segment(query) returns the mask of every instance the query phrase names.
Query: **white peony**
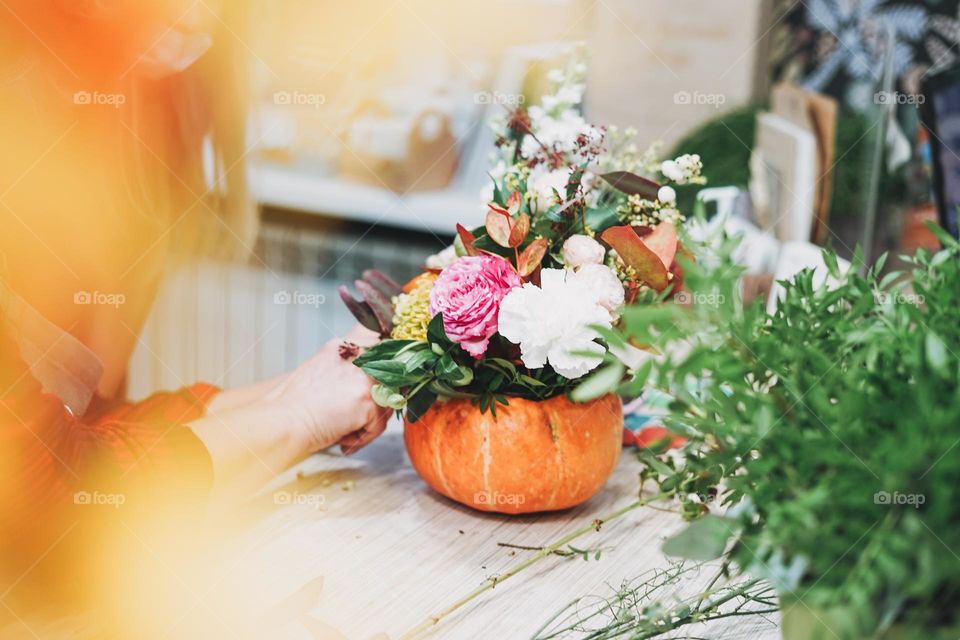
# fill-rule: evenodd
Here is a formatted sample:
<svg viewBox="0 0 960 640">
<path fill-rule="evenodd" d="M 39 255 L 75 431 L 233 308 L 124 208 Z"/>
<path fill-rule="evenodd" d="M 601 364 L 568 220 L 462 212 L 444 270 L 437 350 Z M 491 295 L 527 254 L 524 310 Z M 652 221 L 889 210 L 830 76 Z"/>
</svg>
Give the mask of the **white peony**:
<svg viewBox="0 0 960 640">
<path fill-rule="evenodd" d="M 611 327 L 615 317 L 605 305 L 612 295 L 605 285 L 597 287 L 597 283 L 602 277 L 597 269 L 611 270 L 603 265 L 589 265 L 579 272 L 557 269 L 543 269 L 540 276 L 541 287 L 528 283 L 510 291 L 501 302 L 498 319 L 498 331 L 504 338 L 521 346 L 521 359 L 527 367 L 534 369 L 550 364 L 558 374 L 569 379 L 578 379 L 601 364 L 605 348 L 594 340 L 598 337 L 590 325 Z"/>
<path fill-rule="evenodd" d="M 564 243 L 562 249 L 563 260 L 566 266 L 574 268 L 589 264 L 602 264 L 606 252 L 603 246 L 594 239 L 588 236 L 580 234 L 575 234 L 568 238 Z"/>
</svg>

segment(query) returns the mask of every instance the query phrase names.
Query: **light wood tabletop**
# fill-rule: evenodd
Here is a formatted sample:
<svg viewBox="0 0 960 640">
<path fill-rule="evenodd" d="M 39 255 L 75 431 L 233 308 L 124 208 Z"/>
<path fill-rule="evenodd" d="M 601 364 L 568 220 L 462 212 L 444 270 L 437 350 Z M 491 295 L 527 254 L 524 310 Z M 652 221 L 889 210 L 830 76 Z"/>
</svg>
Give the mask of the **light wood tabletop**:
<svg viewBox="0 0 960 640">
<path fill-rule="evenodd" d="M 526 516 L 509 516 L 476 512 L 436 494 L 419 479 L 405 455 L 400 425 L 392 425 L 384 436 L 350 458 L 326 453 L 313 456 L 272 483 L 257 497 L 258 515 L 239 537 L 248 564 L 257 567 L 260 602 L 275 603 L 285 634 L 356 640 L 387 637 L 394 640 L 432 616 L 536 553 L 503 545 L 541 547 L 637 499 L 640 463 L 628 450 L 605 488 L 586 504 L 563 512 Z M 641 507 L 577 539 L 576 547 L 602 551 L 599 558 L 549 556 L 463 606 L 418 637 L 431 638 L 530 638 L 544 623 L 576 597 L 593 596 L 584 603 L 611 596 L 624 582 L 634 580 L 652 569 L 671 565 L 659 548 L 664 538 L 684 526 L 678 515 Z M 776 617 L 747 616 L 720 620 L 671 636 L 725 639 L 779 638 Z M 716 570 L 706 565 L 679 588 L 684 592 L 702 588 Z"/>
</svg>

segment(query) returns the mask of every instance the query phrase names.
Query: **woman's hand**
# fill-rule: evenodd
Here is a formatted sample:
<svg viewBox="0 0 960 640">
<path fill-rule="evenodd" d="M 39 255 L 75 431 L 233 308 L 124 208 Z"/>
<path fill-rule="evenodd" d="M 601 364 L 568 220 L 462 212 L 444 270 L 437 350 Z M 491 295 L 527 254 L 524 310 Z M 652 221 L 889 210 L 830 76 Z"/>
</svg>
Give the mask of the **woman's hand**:
<svg viewBox="0 0 960 640">
<path fill-rule="evenodd" d="M 215 492 L 236 495 L 245 495 L 310 453 L 339 443 L 344 453 L 351 453 L 369 443 L 384 431 L 391 412 L 374 404 L 370 392 L 373 382 L 351 362 L 362 347 L 376 342 L 376 335 L 359 327 L 342 339 L 329 342 L 315 355 L 292 372 L 248 388 L 225 392 L 212 401 L 205 417 L 191 423 L 191 427 L 209 451 L 214 468 Z"/>
<path fill-rule="evenodd" d="M 330 341 L 315 355 L 281 380 L 269 394 L 270 402 L 282 404 L 299 413 L 299 421 L 303 426 L 307 439 L 305 445 L 310 452 L 339 443 L 344 453 L 352 453 L 370 442 L 384 431 L 391 411 L 374 404 L 370 393 L 373 381 L 351 362 L 362 348 L 376 343 L 378 339 L 375 333 L 358 326 L 343 339 Z"/>
</svg>

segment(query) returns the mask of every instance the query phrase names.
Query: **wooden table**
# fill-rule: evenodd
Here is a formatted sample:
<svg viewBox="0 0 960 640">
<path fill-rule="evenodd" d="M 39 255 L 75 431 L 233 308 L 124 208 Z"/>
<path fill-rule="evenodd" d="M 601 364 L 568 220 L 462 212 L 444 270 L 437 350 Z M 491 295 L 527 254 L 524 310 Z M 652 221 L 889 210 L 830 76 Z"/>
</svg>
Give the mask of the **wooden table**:
<svg viewBox="0 0 960 640">
<path fill-rule="evenodd" d="M 385 636 L 394 640 L 429 617 L 530 556 L 533 552 L 502 547 L 498 543 L 540 547 L 636 499 L 640 463 L 628 451 L 605 489 L 586 504 L 566 512 L 518 517 L 477 513 L 435 494 L 418 478 L 407 459 L 398 425 L 393 425 L 382 438 L 352 457 L 324 454 L 313 456 L 266 488 L 257 499 L 265 507 L 239 538 L 250 566 L 257 566 L 261 602 L 277 602 L 278 622 L 286 636 L 302 626 L 303 637 L 365 639 Z M 676 514 L 640 508 L 577 540 L 577 547 L 602 549 L 600 560 L 550 556 L 464 606 L 421 636 L 429 638 L 528 638 L 559 609 L 581 595 L 608 596 L 625 580 L 634 579 L 650 569 L 670 564 L 659 550 L 663 538 L 684 526 Z M 700 629 L 687 629 L 676 637 L 739 638 L 780 638 L 776 620 L 751 616 L 718 621 Z M 705 568 L 700 577 L 704 583 L 713 572 Z"/>
</svg>

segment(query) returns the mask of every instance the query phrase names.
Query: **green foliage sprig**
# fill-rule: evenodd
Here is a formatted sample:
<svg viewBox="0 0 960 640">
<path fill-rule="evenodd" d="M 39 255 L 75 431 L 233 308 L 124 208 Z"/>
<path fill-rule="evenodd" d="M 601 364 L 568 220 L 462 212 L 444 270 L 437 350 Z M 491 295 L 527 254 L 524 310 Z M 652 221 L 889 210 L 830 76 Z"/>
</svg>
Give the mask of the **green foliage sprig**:
<svg viewBox="0 0 960 640">
<path fill-rule="evenodd" d="M 429 322 L 427 341 L 387 339 L 368 349 L 353 362 L 378 383 L 372 391 L 378 403 L 400 411 L 406 409 L 408 419 L 415 423 L 438 399 L 464 398 L 472 400 L 484 411 L 496 412 L 497 405 L 507 405 L 509 396 L 539 400 L 566 393 L 574 382 L 557 375 L 549 366 L 536 370 L 529 370 L 505 357 L 486 357 L 477 361 L 448 338 L 443 328 L 442 316 L 438 314 Z"/>
<path fill-rule="evenodd" d="M 721 580 L 722 575 L 715 576 L 705 590 L 691 594 L 679 592 L 684 582 L 697 578 L 704 566 L 698 563 L 675 562 L 663 569 L 652 569 L 634 580 L 625 582 L 608 597 L 588 596 L 575 599 L 554 615 L 533 635 L 533 640 L 553 640 L 563 638 L 576 638 L 595 640 L 646 640 L 665 636 L 685 627 L 740 616 L 760 616 L 777 612 L 776 592 L 759 579 L 735 578 L 731 581 Z"/>
<path fill-rule="evenodd" d="M 922 251 L 909 260 L 911 272 L 880 277 L 883 259 L 864 274 L 840 272 L 832 255 L 824 254 L 836 285 L 815 287 L 813 273 L 806 270 L 784 284 L 786 291 L 775 315 L 767 315 L 760 304 L 744 306 L 737 292 L 738 270 L 723 260 L 711 266 L 684 264 L 685 283 L 695 304 L 689 310 L 673 305 L 629 308 L 624 315 L 627 335 L 669 355 L 639 376 L 673 395 L 667 426 L 689 439 L 681 460 L 651 460 L 647 477 L 680 496 L 693 525 L 666 545 L 669 553 L 701 559 L 725 555 L 742 571 L 769 579 L 782 593 L 801 599 L 812 610 L 829 613 L 834 632 L 846 637 L 874 637 L 897 623 L 932 629 L 956 623 L 956 605 L 960 592 L 960 244 L 937 229 L 945 248 L 932 256 Z"/>
</svg>

